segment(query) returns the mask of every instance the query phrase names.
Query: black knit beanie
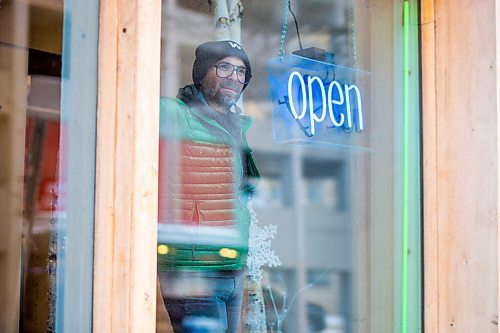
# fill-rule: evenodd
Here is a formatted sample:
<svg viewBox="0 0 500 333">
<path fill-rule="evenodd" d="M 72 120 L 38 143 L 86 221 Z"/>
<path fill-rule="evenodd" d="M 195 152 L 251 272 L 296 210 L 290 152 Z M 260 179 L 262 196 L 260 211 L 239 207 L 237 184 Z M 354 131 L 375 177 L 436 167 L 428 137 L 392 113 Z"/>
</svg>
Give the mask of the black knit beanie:
<svg viewBox="0 0 500 333">
<path fill-rule="evenodd" d="M 193 81 L 197 89 L 199 89 L 202 80 L 205 76 L 209 68 L 215 65 L 220 60 L 226 57 L 233 56 L 240 58 L 244 63 L 246 67 L 246 72 L 245 83 L 242 90 L 244 90 L 248 84 L 252 76 L 250 62 L 248 57 L 241 45 L 233 41 L 226 40 L 224 41 L 213 41 L 204 43 L 198 46 L 195 51 L 195 60 L 193 65 L 192 74 Z"/>
</svg>

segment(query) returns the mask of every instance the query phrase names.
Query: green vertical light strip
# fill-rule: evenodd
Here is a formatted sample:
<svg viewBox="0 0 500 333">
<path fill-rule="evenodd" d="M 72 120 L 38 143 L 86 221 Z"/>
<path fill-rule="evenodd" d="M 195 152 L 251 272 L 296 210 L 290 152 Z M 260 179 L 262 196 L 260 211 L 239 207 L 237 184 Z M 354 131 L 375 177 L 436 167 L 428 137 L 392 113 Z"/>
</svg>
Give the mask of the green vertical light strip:
<svg viewBox="0 0 500 333">
<path fill-rule="evenodd" d="M 405 0 L 403 7 L 403 173 L 402 224 L 402 248 L 401 301 L 401 333 L 407 333 L 408 302 L 408 231 L 409 209 L 409 98 L 409 80 L 410 70 L 409 66 L 410 40 L 409 22 L 410 6 L 409 1 Z"/>
</svg>

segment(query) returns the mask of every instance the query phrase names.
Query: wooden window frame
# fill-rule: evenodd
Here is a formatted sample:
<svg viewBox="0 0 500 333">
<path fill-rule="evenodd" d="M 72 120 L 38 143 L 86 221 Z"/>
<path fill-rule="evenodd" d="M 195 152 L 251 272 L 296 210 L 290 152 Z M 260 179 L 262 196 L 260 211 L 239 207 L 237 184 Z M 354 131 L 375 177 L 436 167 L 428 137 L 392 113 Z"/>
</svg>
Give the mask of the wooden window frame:
<svg viewBox="0 0 500 333">
<path fill-rule="evenodd" d="M 425 332 L 464 331 L 472 327 L 476 331 L 492 330 L 498 326 L 500 237 L 498 223 L 498 201 L 487 208 L 466 196 L 455 197 L 460 174 L 471 175 L 473 183 L 483 190 L 482 196 L 498 198 L 498 62 L 499 46 L 498 9 L 493 0 L 482 2 L 473 8 L 464 8 L 465 1 L 445 2 L 422 0 L 421 30 L 422 42 L 423 142 L 424 296 Z M 157 181 L 159 72 L 161 13 L 161 0 L 110 0 L 101 2 L 97 146 L 94 299 L 94 332 L 154 332 L 155 326 Z M 488 102 L 482 96 L 458 90 L 446 80 L 451 76 L 464 82 L 476 72 L 481 71 L 482 85 L 489 84 L 497 88 L 494 101 Z M 489 42 L 497 53 L 492 71 L 476 61 L 472 54 L 477 50 L 486 50 Z M 459 99 L 465 105 L 477 105 L 484 112 L 491 112 L 490 116 L 471 119 L 471 123 L 463 124 L 468 114 L 466 108 L 456 107 Z M 474 132 L 466 129 L 482 128 L 483 134 L 496 137 L 485 147 L 479 147 L 481 141 Z M 466 146 L 479 148 L 481 156 L 472 151 L 464 154 L 463 140 L 468 142 Z M 471 29 L 482 30 L 483 38 L 470 38 Z M 458 35 L 463 36 L 461 43 L 452 44 L 448 41 Z M 480 18 L 487 13 L 496 15 L 494 21 Z M 445 122 L 448 117 L 463 117 L 461 121 Z M 478 228 L 471 228 L 471 221 L 479 221 Z M 497 296 L 495 301 L 490 301 L 492 293 Z M 471 66 L 456 66 L 465 62 Z M 493 190 L 487 185 L 494 182 Z M 491 253 L 492 259 L 484 254 Z M 460 136 L 460 142 L 453 141 Z"/>
<path fill-rule="evenodd" d="M 499 212 L 499 145 L 500 47 L 500 9 L 496 0 L 487 0 L 471 3 L 463 0 L 453 1 L 421 0 L 422 90 L 423 202 L 424 296 L 424 310 L 425 332 L 498 332 L 498 318 L 500 306 L 500 229 L 498 220 Z"/>
<path fill-rule="evenodd" d="M 158 152 L 160 67 L 161 0 L 102 0 L 100 7 L 97 137 L 96 159 L 94 274 L 93 332 L 154 332 L 156 321 L 156 267 Z"/>
</svg>

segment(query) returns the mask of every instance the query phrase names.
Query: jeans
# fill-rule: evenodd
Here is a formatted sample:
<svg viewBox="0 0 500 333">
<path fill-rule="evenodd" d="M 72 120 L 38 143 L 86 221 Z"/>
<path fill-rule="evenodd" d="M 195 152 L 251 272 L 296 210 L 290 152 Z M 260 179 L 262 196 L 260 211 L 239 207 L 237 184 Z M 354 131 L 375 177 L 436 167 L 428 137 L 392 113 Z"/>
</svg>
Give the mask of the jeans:
<svg viewBox="0 0 500 333">
<path fill-rule="evenodd" d="M 186 318 L 201 317 L 206 317 L 213 318 L 217 324 L 215 332 L 227 332 L 232 333 L 238 331 L 243 293 L 243 271 L 219 271 L 197 272 L 165 271 L 167 272 L 159 272 L 160 285 L 164 302 L 170 318 L 175 333 L 183 332 L 183 319 L 186 325 Z"/>
</svg>

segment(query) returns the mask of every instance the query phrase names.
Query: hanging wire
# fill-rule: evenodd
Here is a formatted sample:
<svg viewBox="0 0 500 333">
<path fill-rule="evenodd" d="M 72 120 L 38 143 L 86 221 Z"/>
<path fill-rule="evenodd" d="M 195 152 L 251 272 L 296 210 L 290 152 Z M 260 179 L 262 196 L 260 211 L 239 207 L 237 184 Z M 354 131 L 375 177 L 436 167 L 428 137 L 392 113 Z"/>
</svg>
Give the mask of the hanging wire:
<svg viewBox="0 0 500 333">
<path fill-rule="evenodd" d="M 286 37 L 287 30 L 288 12 L 292 14 L 295 24 L 298 40 L 299 46 L 301 50 L 303 50 L 298 24 L 295 13 L 293 11 L 291 7 L 291 0 L 284 0 L 284 5 L 283 20 L 281 38 L 281 42 L 279 54 L 281 61 L 283 61 L 283 57 L 285 54 L 284 46 Z"/>
<path fill-rule="evenodd" d="M 296 29 L 300 50 L 304 50 L 303 49 L 301 41 L 299 29 L 298 24 L 295 13 L 293 11 L 290 2 L 289 7 L 289 11 L 292 15 L 294 19 Z"/>
</svg>

